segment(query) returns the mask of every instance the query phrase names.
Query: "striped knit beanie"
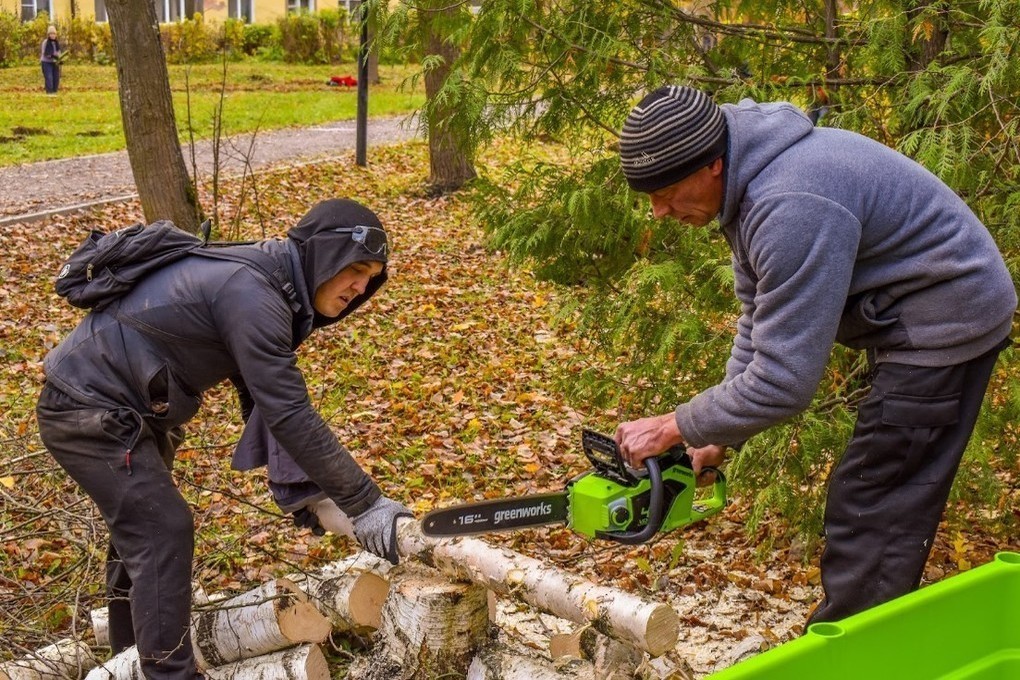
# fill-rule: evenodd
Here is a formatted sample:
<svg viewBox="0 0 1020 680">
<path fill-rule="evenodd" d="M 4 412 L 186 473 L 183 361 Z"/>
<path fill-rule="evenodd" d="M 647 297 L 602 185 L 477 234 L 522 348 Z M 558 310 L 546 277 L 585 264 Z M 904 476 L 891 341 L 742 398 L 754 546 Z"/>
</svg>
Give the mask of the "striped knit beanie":
<svg viewBox="0 0 1020 680">
<path fill-rule="evenodd" d="M 633 190 L 649 193 L 678 182 L 725 154 L 727 141 L 727 129 L 722 111 L 707 94 L 687 86 L 665 86 L 657 89 L 646 96 L 635 106 L 625 121 L 620 140 L 620 156 L 625 177 Z"/>
</svg>

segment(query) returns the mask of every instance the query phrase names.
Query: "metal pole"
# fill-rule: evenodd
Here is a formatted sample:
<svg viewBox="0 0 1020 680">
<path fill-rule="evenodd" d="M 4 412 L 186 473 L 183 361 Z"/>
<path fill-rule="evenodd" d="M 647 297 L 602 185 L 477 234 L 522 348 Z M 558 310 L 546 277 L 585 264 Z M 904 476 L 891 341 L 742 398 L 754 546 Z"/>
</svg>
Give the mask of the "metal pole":
<svg viewBox="0 0 1020 680">
<path fill-rule="evenodd" d="M 358 67 L 358 77 L 356 139 L 356 165 L 363 167 L 367 166 L 367 125 L 368 91 L 368 20 L 367 3 L 363 0 L 359 7 L 361 24 L 361 31 Z"/>
</svg>

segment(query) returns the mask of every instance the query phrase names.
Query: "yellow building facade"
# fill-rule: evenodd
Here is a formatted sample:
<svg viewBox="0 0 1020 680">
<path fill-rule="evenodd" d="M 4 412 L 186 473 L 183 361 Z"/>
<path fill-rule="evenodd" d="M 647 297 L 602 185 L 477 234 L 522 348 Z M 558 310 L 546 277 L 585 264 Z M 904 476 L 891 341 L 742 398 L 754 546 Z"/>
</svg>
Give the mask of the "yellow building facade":
<svg viewBox="0 0 1020 680">
<path fill-rule="evenodd" d="M 267 0 L 153 0 L 159 22 L 174 22 L 190 16 L 199 11 L 207 21 L 221 22 L 229 18 L 236 18 L 251 23 L 270 23 L 291 12 L 342 8 L 350 10 L 360 4 L 357 0 Z M 90 18 L 103 23 L 107 20 L 105 0 L 0 0 L 0 11 L 16 14 L 24 21 L 30 21 L 43 11 L 56 21 L 64 21 L 73 17 Z"/>
</svg>

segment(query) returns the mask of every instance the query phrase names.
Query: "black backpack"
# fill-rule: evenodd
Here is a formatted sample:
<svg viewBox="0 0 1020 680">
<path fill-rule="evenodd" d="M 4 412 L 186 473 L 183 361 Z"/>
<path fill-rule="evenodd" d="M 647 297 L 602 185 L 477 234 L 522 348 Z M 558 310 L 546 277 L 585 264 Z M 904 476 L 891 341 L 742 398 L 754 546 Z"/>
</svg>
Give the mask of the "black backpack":
<svg viewBox="0 0 1020 680">
<path fill-rule="evenodd" d="M 60 269 L 55 284 L 56 292 L 73 306 L 94 311 L 101 310 L 128 292 L 147 275 L 164 266 L 190 255 L 240 262 L 253 268 L 273 284 L 287 300 L 293 311 L 301 309 L 297 294 L 288 276 L 271 256 L 248 243 L 238 244 L 209 244 L 208 239 L 208 221 L 202 224 L 205 239 L 179 229 L 171 221 L 161 220 L 150 225 L 136 224 L 108 233 L 94 229 L 75 250 Z"/>
</svg>

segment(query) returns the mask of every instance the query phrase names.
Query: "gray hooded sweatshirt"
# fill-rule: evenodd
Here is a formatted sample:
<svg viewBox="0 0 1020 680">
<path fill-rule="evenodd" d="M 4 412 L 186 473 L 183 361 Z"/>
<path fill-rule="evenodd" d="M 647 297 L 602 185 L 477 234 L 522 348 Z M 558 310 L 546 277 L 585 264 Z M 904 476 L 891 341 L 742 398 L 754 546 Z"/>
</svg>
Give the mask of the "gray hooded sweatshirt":
<svg viewBox="0 0 1020 680">
<path fill-rule="evenodd" d="M 789 103 L 760 104 L 745 99 L 738 105 L 722 105 L 730 136 L 725 163 L 725 192 L 719 222 L 732 251 L 736 293 L 741 309 L 725 380 L 676 408 L 676 421 L 688 445 L 734 445 L 808 408 L 821 380 L 834 342 L 867 351 L 872 360 L 938 368 L 963 363 L 988 351 L 1008 337 L 1017 298 L 1012 279 L 990 234 L 968 207 L 950 188 L 914 161 L 865 136 L 839 129 L 815 128 L 801 111 Z"/>
</svg>

